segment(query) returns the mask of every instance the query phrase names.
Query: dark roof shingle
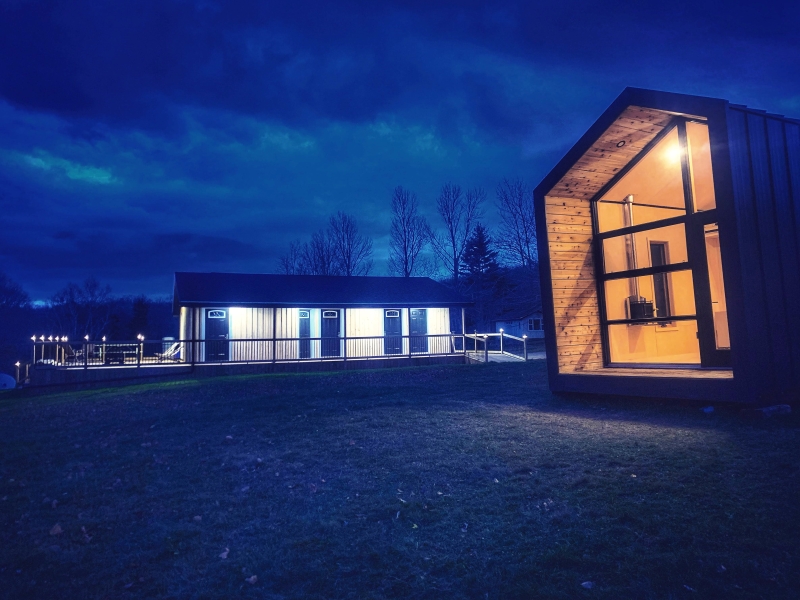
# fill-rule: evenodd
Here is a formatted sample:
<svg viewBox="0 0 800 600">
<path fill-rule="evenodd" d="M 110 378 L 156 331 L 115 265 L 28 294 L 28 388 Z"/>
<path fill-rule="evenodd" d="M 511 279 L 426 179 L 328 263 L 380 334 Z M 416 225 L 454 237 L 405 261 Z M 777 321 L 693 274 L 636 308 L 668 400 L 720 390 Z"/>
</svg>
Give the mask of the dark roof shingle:
<svg viewBox="0 0 800 600">
<path fill-rule="evenodd" d="M 471 304 L 459 294 L 444 285 L 426 277 L 359 277 L 261 274 L 175 272 L 174 305 L 176 311 L 182 305 L 222 305 L 308 307 L 404 307 L 408 306 L 423 307 L 461 306 Z"/>
</svg>

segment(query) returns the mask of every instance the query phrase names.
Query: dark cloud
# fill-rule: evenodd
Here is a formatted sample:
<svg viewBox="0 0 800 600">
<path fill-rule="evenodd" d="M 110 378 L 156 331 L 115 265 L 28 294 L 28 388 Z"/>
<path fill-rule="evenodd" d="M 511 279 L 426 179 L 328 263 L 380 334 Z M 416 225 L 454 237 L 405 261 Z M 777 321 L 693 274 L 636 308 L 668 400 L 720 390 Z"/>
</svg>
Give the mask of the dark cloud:
<svg viewBox="0 0 800 600">
<path fill-rule="evenodd" d="M 381 253 L 385 250 L 388 200 L 395 185 L 404 184 L 419 193 L 423 211 L 431 217 L 437 188 L 447 180 L 492 188 L 503 176 L 522 176 L 534 184 L 627 84 L 721 97 L 775 111 L 800 115 L 800 3 L 720 3 L 708 1 L 660 3 L 414 1 L 410 2 L 311 2 L 120 0 L 0 1 L 0 192 L 4 235 L 0 251 L 5 267 L 35 295 L 45 297 L 69 280 L 95 275 L 113 282 L 120 292 L 164 293 L 173 269 L 270 270 L 289 240 L 306 237 L 338 209 L 354 213 Z M 488 225 L 497 217 L 488 209 Z"/>
<path fill-rule="evenodd" d="M 780 4 L 772 10 L 752 10 L 751 5 L 730 3 L 721 11 L 717 2 L 630 3 L 608 4 L 570 1 L 555 3 L 514 2 L 499 4 L 448 2 L 425 3 L 325 2 L 309 3 L 124 1 L 109 3 L 74 0 L 59 2 L 19 2 L 7 4 L 0 20 L 0 94 L 18 106 L 72 116 L 121 121 L 143 127 L 179 127 L 180 121 L 172 104 L 194 104 L 265 116 L 302 126 L 320 119 L 362 121 L 385 111 L 404 110 L 412 98 L 427 100 L 455 95 L 467 98 L 466 107 L 477 107 L 490 131 L 495 121 L 502 127 L 517 106 L 504 102 L 505 88 L 485 72 L 472 72 L 468 64 L 478 48 L 515 60 L 565 67 L 659 71 L 689 61 L 714 60 L 707 70 L 728 72 L 746 62 L 753 45 L 765 49 L 789 45 L 797 51 L 796 31 L 800 13 L 797 3 Z M 796 76 L 800 65 L 781 61 L 782 77 Z M 761 54 L 755 55 L 768 74 L 776 65 Z M 452 52 L 460 52 L 464 68 L 454 71 Z M 445 43 L 457 49 L 441 53 Z"/>
</svg>

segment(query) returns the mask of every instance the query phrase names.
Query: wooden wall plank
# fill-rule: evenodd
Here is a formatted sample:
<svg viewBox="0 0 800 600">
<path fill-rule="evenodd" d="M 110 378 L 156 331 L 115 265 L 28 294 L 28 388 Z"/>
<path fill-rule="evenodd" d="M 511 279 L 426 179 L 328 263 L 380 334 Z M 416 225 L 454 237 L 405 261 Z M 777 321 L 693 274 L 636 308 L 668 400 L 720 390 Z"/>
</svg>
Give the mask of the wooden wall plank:
<svg viewBox="0 0 800 600">
<path fill-rule="evenodd" d="M 584 200 L 590 199 L 661 131 L 672 120 L 672 115 L 663 111 L 637 107 L 628 107 L 552 189 L 549 195 L 564 196 Z"/>
<path fill-rule="evenodd" d="M 592 231 L 591 212 L 588 200 L 548 196 L 544 202 L 547 224 L 548 244 L 550 252 L 550 273 L 556 329 L 556 346 L 560 371 L 573 371 L 577 369 L 602 367 L 602 351 L 600 334 L 599 315 L 592 251 Z"/>
</svg>

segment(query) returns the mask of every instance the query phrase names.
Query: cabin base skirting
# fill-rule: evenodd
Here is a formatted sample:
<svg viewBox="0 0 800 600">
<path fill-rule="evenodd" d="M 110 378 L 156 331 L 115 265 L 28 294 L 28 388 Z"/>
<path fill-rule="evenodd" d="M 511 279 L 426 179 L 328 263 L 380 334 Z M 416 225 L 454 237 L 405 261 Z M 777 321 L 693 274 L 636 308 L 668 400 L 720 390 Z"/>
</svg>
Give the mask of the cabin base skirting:
<svg viewBox="0 0 800 600">
<path fill-rule="evenodd" d="M 155 367 L 109 367 L 89 369 L 35 369 L 31 371 L 30 387 L 62 386 L 83 388 L 116 383 L 150 383 L 171 379 L 194 378 L 251 374 L 283 373 L 290 372 L 322 372 L 407 367 L 444 364 L 465 364 L 465 358 L 463 354 L 443 356 L 381 359 L 359 359 L 277 363 L 197 363 L 193 365 L 178 364 Z"/>
<path fill-rule="evenodd" d="M 550 380 L 551 390 L 555 393 L 586 393 L 623 396 L 693 400 L 708 402 L 742 403 L 751 401 L 741 396 L 741 390 L 736 387 L 732 376 L 719 376 L 720 372 L 706 371 L 697 371 L 695 375 L 687 377 L 664 375 L 657 377 L 632 374 L 610 374 L 608 369 L 601 374 L 594 372 L 559 374 Z M 705 378 L 703 373 L 709 373 Z"/>
</svg>

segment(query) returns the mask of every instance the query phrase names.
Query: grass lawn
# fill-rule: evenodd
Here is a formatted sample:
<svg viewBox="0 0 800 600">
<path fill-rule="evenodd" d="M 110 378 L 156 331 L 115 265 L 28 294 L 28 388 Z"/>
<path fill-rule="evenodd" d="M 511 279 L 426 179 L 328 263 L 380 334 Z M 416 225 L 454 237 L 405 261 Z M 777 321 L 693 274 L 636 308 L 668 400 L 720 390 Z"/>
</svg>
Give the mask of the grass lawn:
<svg viewBox="0 0 800 600">
<path fill-rule="evenodd" d="M 329 374 L 247 376 L 36 396 L 0 395 L 0 596 L 12 598 L 741 598 L 800 598 L 800 420 L 796 415 L 759 422 L 743 421 L 734 408 L 703 414 L 699 405 L 624 399 L 552 396 L 547 389 L 544 360 L 527 363 L 437 367 Z"/>
</svg>

